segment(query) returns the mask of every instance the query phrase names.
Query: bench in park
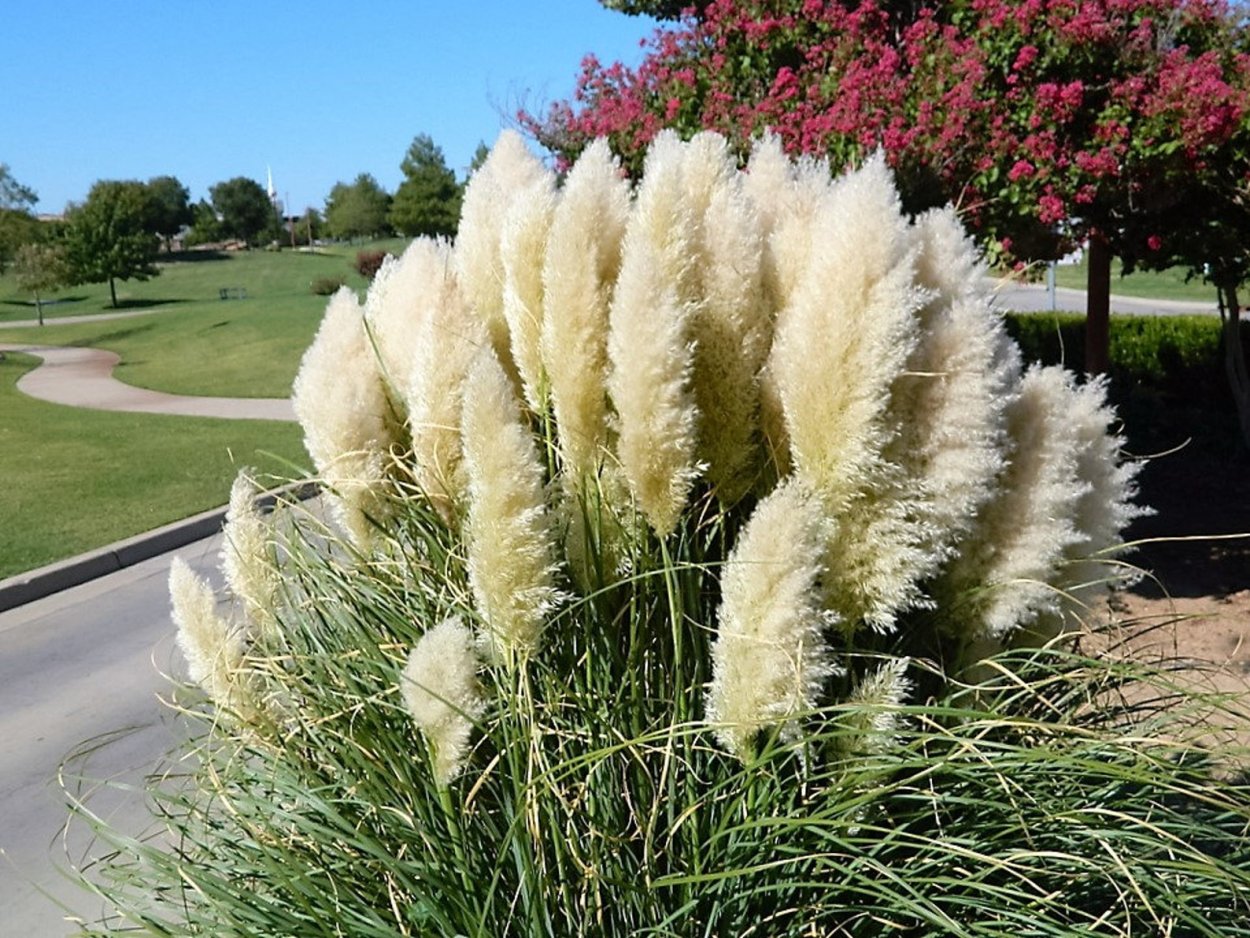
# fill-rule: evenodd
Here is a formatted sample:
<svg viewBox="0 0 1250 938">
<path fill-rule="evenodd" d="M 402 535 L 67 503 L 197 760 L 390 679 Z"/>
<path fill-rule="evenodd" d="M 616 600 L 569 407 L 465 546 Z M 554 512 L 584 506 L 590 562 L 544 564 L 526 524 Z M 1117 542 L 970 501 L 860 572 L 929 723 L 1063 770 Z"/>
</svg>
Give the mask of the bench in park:
<svg viewBox="0 0 1250 938">
<path fill-rule="evenodd" d="M 233 287 L 223 287 L 219 289 L 219 298 L 222 300 L 235 299 L 246 299 L 247 295 L 246 288 L 239 286 Z"/>
</svg>

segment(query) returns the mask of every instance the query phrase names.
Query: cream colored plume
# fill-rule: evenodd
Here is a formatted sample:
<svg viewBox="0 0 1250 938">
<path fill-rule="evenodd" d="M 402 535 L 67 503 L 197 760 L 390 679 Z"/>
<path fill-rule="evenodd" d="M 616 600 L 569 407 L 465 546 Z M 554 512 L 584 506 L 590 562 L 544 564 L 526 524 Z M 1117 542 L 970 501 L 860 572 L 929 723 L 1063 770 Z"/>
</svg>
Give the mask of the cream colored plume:
<svg viewBox="0 0 1250 938">
<path fill-rule="evenodd" d="M 512 354 L 527 402 L 535 412 L 541 412 L 545 406 L 546 388 L 540 345 L 544 315 L 543 269 L 547 243 L 556 204 L 555 175 L 546 174 L 517 194 L 504 223 L 500 252 L 504 277 L 502 311 L 509 330 Z"/>
<path fill-rule="evenodd" d="M 222 533 L 221 566 L 228 587 L 243 605 L 249 619 L 262 635 L 276 624 L 276 611 L 281 582 L 276 563 L 272 528 L 257 506 L 256 501 L 261 492 L 247 469 L 237 475 L 233 484 Z"/>
<path fill-rule="evenodd" d="M 512 386 L 493 353 L 485 349 L 474 361 L 465 384 L 463 414 L 464 457 L 470 490 L 466 532 L 469 582 L 485 627 L 480 643 L 489 658 L 512 666 L 521 662 L 538 648 L 542 630 L 560 597 L 555 587 L 556 549 L 544 497 L 544 471 L 532 433 L 522 419 Z"/>
<path fill-rule="evenodd" d="M 819 503 L 794 482 L 783 484 L 757 505 L 723 569 L 717 633 L 712 649 L 713 677 L 706 696 L 706 714 L 720 743 L 741 759 L 748 759 L 755 735 L 765 728 L 780 727 L 782 739 L 793 739 L 800 733 L 802 717 L 818 705 L 826 681 L 836 670 L 822 631 L 826 621 L 820 606 L 820 557 L 823 534 Z"/>
<path fill-rule="evenodd" d="M 701 420 L 698 452 L 709 479 L 723 503 L 734 504 L 757 479 L 763 450 L 759 426 L 759 378 L 772 340 L 773 314 L 767 302 L 763 279 L 763 242 L 760 224 L 724 138 L 707 132 L 696 135 L 686 147 L 683 169 L 691 219 L 697 293 L 690 329 L 694 343 L 693 383 L 695 402 Z"/>
<path fill-rule="evenodd" d="M 506 129 L 500 135 L 485 161 L 469 180 L 464 193 L 455 250 L 456 267 L 463 294 L 474 314 L 485 324 L 494 350 L 510 376 L 516 377 L 507 325 L 503 310 L 504 274 L 502 251 L 503 224 L 517 198 L 531 186 L 541 181 L 549 172 L 529 150 L 520 135 Z"/>
<path fill-rule="evenodd" d="M 424 736 L 432 752 L 434 781 L 444 787 L 461 772 L 468 757 L 471 733 L 475 722 L 485 710 L 485 702 L 477 673 L 478 661 L 474 648 L 472 632 L 456 617 L 451 617 L 434 626 L 419 639 L 411 652 L 401 680 L 401 691 L 408 712 Z"/>
<path fill-rule="evenodd" d="M 594 141 L 568 172 L 553 216 L 542 275 L 545 306 L 541 335 L 541 351 L 557 426 L 565 478 L 579 488 L 582 479 L 595 475 L 608 445 L 608 328 L 610 303 L 620 266 L 621 245 L 629 212 L 631 194 L 605 139 Z"/>
<path fill-rule="evenodd" d="M 1142 463 L 1122 459 L 1123 439 L 1111 429 L 1116 415 L 1106 400 L 1105 380 L 1094 380 L 1080 385 L 1068 384 L 1068 401 L 1065 412 L 1075 432 L 1076 476 L 1083 493 L 1076 504 L 1075 525 L 1081 539 L 1069 547 L 1058 578 L 1063 604 L 1064 621 L 1051 623 L 1049 631 L 1054 632 L 1077 625 L 1089 616 L 1092 606 L 1113 586 L 1130 583 L 1140 576 L 1140 572 L 1123 564 L 1116 556 L 1115 548 L 1121 543 L 1120 533 L 1136 518 L 1150 512 L 1131 502 L 1136 493 L 1135 480 Z"/>
<path fill-rule="evenodd" d="M 828 193 L 813 223 L 811 248 L 788 306 L 781 312 L 769 362 L 782 404 L 795 468 L 838 513 L 871 484 L 881 471 L 882 453 L 894 433 L 885 418 L 891 381 L 902 368 L 916 342 L 916 312 L 924 296 L 915 285 L 912 243 L 885 160 L 878 154 L 861 169 L 841 178 Z"/>
<path fill-rule="evenodd" d="M 246 644 L 242 630 L 217 614 L 214 594 L 207 582 L 196 575 L 180 557 L 175 557 L 171 563 L 169 581 L 173 621 L 177 629 L 176 642 L 186 662 L 190 679 L 201 687 L 219 707 L 238 713 L 243 702 L 241 676 Z"/>
<path fill-rule="evenodd" d="M 970 530 L 977 513 L 994 492 L 997 477 L 1004 467 L 1005 409 L 1019 380 L 1018 359 L 986 291 L 980 287 L 983 272 L 975 250 L 949 209 L 921 217 L 912 233 L 918 245 L 917 284 L 930 296 L 914 320 L 916 341 L 906 362 L 891 384 L 884 422 L 893 435 L 884 451 L 884 465 L 864 493 L 842 510 L 827 560 L 831 572 L 829 601 L 849 620 L 861 620 L 876 630 L 891 631 L 900 611 L 930 604 L 921 587 L 950 558 L 954 542 Z"/>
<path fill-rule="evenodd" d="M 418 298 L 419 305 L 409 373 L 407 408 L 416 482 L 450 524 L 467 490 L 467 480 L 462 463 L 461 417 L 464 381 L 472 361 L 489 343 L 485 326 L 470 310 L 461 293 L 454 270 L 450 247 L 443 241 L 424 241 L 420 250 L 421 265 L 426 271 L 425 286 Z"/>
<path fill-rule="evenodd" d="M 985 270 L 972 240 L 966 236 L 952 208 L 928 212 L 917 220 L 916 231 L 919 241 L 918 282 L 932 297 L 919 311 L 918 342 L 892 390 L 891 411 L 900 430 L 888 456 L 905 467 L 914 484 L 910 497 L 930 531 L 928 548 L 939 561 L 948 558 L 954 542 L 968 532 L 978 512 L 995 491 L 995 480 L 1004 468 L 1006 407 L 1017 391 L 1021 370 L 1019 355 L 988 292 L 982 286 Z M 929 577 L 936 569 L 928 567 L 921 574 Z"/>
<path fill-rule="evenodd" d="M 371 284 L 364 303 L 366 321 L 381 364 L 381 369 L 401 417 L 406 419 L 407 403 L 411 396 L 411 364 L 421 323 L 429 316 L 430 296 L 441 291 L 446 274 L 448 247 L 441 242 L 427 237 L 415 238 L 398 259 L 388 256 Z"/>
<path fill-rule="evenodd" d="M 619 419 L 618 458 L 635 500 L 656 533 L 663 536 L 674 530 L 698 473 L 697 456 L 698 416 L 691 385 L 693 351 L 691 341 L 693 254 L 690 238 L 692 222 L 684 196 L 683 147 L 676 135 L 666 130 L 653 141 L 645 162 L 644 175 L 625 234 L 620 272 L 611 308 L 608 351 L 612 369 L 608 387 Z"/>
<path fill-rule="evenodd" d="M 973 638 L 1003 638 L 1021 627 L 1032 625 L 1040 615 L 1058 615 L 1061 598 L 1055 586 L 1058 565 L 1084 538 L 1076 526 L 1078 507 L 1092 484 L 1079 478 L 1077 446 L 1079 434 L 1069 414 L 1073 401 L 1072 375 L 1058 367 L 1033 368 L 1024 374 L 1019 393 L 1007 406 L 1008 464 L 994 497 L 983 509 L 969 536 L 957 545 L 958 554 L 939 584 L 943 608 L 950 614 L 949 630 Z"/>
<path fill-rule="evenodd" d="M 367 547 L 373 539 L 373 525 L 389 516 L 393 462 L 392 449 L 403 442 L 402 428 L 388 398 L 378 364 L 377 356 L 366 332 L 362 309 L 354 293 L 344 287 L 331 298 L 319 331 L 304 356 L 293 387 L 293 406 L 305 433 L 305 445 L 317 469 L 331 491 L 336 516 L 358 547 Z"/>
</svg>

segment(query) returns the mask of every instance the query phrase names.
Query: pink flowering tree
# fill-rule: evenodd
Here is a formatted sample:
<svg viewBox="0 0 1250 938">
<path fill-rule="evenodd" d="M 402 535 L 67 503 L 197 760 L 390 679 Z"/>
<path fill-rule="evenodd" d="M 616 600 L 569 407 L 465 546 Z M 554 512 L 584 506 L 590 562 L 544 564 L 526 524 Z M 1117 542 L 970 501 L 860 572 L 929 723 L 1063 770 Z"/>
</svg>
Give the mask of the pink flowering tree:
<svg viewBox="0 0 1250 938">
<path fill-rule="evenodd" d="M 648 142 L 665 126 L 687 134 L 713 128 L 733 140 L 744 155 L 752 139 L 767 130 L 778 134 L 788 151 L 828 157 L 835 170 L 880 147 L 897 174 L 907 208 L 917 211 L 949 200 L 955 202 L 993 260 L 1012 264 L 1054 258 L 1082 241 L 1091 245 L 1087 371 L 1105 371 L 1111 257 L 1152 265 L 1170 255 L 1168 241 L 1185 240 L 1186 233 L 1166 228 L 1193 173 L 1219 167 L 1244 176 L 1247 155 L 1235 141 L 1250 112 L 1250 75 L 1239 23 L 1220 0 L 1023 0 L 958 0 L 954 3 L 811 0 L 714 0 L 674 28 L 657 31 L 637 69 L 586 59 L 572 100 L 555 104 L 545 115 L 521 115 L 541 143 L 569 161 L 597 136 L 606 136 L 634 173 Z"/>
</svg>

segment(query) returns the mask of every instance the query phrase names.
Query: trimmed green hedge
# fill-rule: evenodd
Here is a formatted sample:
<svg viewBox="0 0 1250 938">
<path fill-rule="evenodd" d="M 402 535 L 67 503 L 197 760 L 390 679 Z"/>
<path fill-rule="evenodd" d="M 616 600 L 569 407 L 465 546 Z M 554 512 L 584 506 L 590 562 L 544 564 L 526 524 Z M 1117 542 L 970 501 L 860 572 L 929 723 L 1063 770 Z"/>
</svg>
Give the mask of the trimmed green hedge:
<svg viewBox="0 0 1250 938">
<path fill-rule="evenodd" d="M 1134 388 L 1164 394 L 1175 403 L 1233 408 L 1225 376 L 1220 319 L 1210 316 L 1112 316 L 1110 324 L 1110 374 L 1113 390 L 1122 394 Z M 1052 364 L 1061 363 L 1080 371 L 1084 353 L 1085 321 L 1083 315 L 1044 313 L 1023 314 L 1008 314 L 1006 327 L 1021 347 L 1025 360 Z M 1250 322 L 1242 320 L 1241 327 L 1242 342 L 1250 359 Z"/>
</svg>

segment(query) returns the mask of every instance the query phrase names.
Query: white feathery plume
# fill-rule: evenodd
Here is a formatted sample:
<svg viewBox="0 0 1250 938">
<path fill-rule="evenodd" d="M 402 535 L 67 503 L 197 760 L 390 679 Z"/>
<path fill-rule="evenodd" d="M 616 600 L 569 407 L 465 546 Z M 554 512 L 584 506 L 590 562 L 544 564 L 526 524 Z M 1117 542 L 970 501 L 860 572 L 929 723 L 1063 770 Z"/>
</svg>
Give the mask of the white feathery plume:
<svg viewBox="0 0 1250 938">
<path fill-rule="evenodd" d="M 925 519 L 930 536 L 927 548 L 937 563 L 949 558 L 953 542 L 969 530 L 977 513 L 993 493 L 996 479 L 1004 468 L 1005 410 L 1019 383 L 1021 368 L 1018 351 L 1006 334 L 1001 315 L 994 307 L 989 292 L 982 286 L 985 268 L 951 208 L 929 212 L 917 219 L 916 232 L 920 245 L 917 274 L 920 285 L 931 292 L 932 298 L 919 312 L 918 342 L 902 374 L 893 383 L 891 407 L 900 429 L 889 456 L 905 467 L 912 484 L 915 509 Z M 927 567 L 921 574 L 930 577 L 936 569 Z"/>
<path fill-rule="evenodd" d="M 428 241 L 423 249 L 422 265 L 428 268 L 425 288 L 419 296 L 419 312 L 409 373 L 407 409 L 416 481 L 446 521 L 451 522 L 468 486 L 462 463 L 461 418 L 464 381 L 473 360 L 489 342 L 485 326 L 468 308 L 457 282 L 450 247 L 444 242 Z"/>
<path fill-rule="evenodd" d="M 467 760 L 471 733 L 475 722 L 485 710 L 485 701 L 477 673 L 478 661 L 474 648 L 472 632 L 456 617 L 450 617 L 437 624 L 423 635 L 412 649 L 401 679 L 401 691 L 407 710 L 432 750 L 434 779 L 438 785 L 445 786 L 461 772 Z"/>
<path fill-rule="evenodd" d="M 636 502 L 656 533 L 663 537 L 675 528 L 697 475 L 697 411 L 690 385 L 692 361 L 690 324 L 693 308 L 689 301 L 693 251 L 689 238 L 692 223 L 684 195 L 683 146 L 675 134 L 667 130 L 656 137 L 647 153 L 643 178 L 625 234 L 620 272 L 611 308 L 608 350 L 612 368 L 608 387 L 619 418 L 618 459 Z"/>
<path fill-rule="evenodd" d="M 281 582 L 274 556 L 271 526 L 255 503 L 261 492 L 247 469 L 237 475 L 233 484 L 222 533 L 221 566 L 228 587 L 243 605 L 249 619 L 263 633 L 276 625 L 276 608 Z"/>
<path fill-rule="evenodd" d="M 700 415 L 699 458 L 707 465 L 707 475 L 724 504 L 736 503 L 755 479 L 761 453 L 759 430 L 759 375 L 771 345 L 773 317 L 766 300 L 763 279 L 763 245 L 757 217 L 724 137 L 707 132 L 696 135 L 686 147 L 683 171 L 689 209 L 694 225 L 692 235 L 698 291 L 690 329 L 695 344 L 693 383 L 695 403 Z"/>
<path fill-rule="evenodd" d="M 630 190 L 605 139 L 595 140 L 568 172 L 554 211 L 542 275 L 545 306 L 541 336 L 541 351 L 558 431 L 565 478 L 578 487 L 582 479 L 594 475 L 608 445 L 608 322 L 613 288 L 619 271 L 621 247 L 630 207 Z"/>
<path fill-rule="evenodd" d="M 526 400 L 535 412 L 541 412 L 545 405 L 545 382 L 540 346 L 544 314 L 543 273 L 546 248 L 557 199 L 554 174 L 547 173 L 516 196 L 504 222 L 500 251 L 504 277 L 502 309 L 511 339 L 511 353 L 519 375 Z"/>
<path fill-rule="evenodd" d="M 237 712 L 242 701 L 239 678 L 246 650 L 244 632 L 217 614 L 215 597 L 208 582 L 197 576 L 179 556 L 171 562 L 169 581 L 173 621 L 177 629 L 176 642 L 186 661 L 190 679 L 201 687 L 219 707 Z"/>
<path fill-rule="evenodd" d="M 939 582 L 944 607 L 953 617 L 947 627 L 969 638 L 1003 638 L 1023 626 L 1031 626 L 1040 615 L 1058 615 L 1061 598 L 1054 585 L 1060 562 L 1084 538 L 1076 526 L 1078 506 L 1092 485 L 1078 477 L 1077 456 L 1078 432 L 1068 413 L 1072 403 L 1072 376 L 1059 367 L 1030 368 L 1021 379 L 1019 394 L 1007 406 L 1008 464 L 994 497 L 985 505 L 969 535 L 956 546 L 958 553 Z"/>
<path fill-rule="evenodd" d="M 1122 542 L 1121 533 L 1134 519 L 1150 512 L 1133 502 L 1140 462 L 1121 460 L 1123 439 L 1110 428 L 1116 419 L 1113 408 L 1106 402 L 1106 379 L 1099 378 L 1080 385 L 1069 384 L 1065 414 L 1075 433 L 1076 476 L 1083 493 L 1076 503 L 1075 526 L 1080 538 L 1068 547 L 1058 578 L 1064 621 L 1049 622 L 1046 631 L 1054 633 L 1080 621 L 1087 616 L 1092 606 L 1114 585 L 1124 585 L 1136 579 L 1137 572 L 1117 565 L 1113 549 Z"/>
<path fill-rule="evenodd" d="M 530 151 L 521 136 L 513 130 L 503 130 L 485 161 L 469 180 L 464 192 L 455 249 L 456 268 L 463 295 L 476 316 L 486 325 L 489 338 L 498 358 L 512 378 L 517 378 L 503 307 L 504 275 L 502 252 L 502 224 L 517 197 L 532 185 L 540 182 L 549 172 Z"/>
<path fill-rule="evenodd" d="M 860 169 L 841 178 L 827 192 L 813 219 L 805 267 L 778 324 L 769 364 L 781 400 L 796 472 L 821 496 L 830 515 L 836 519 L 826 553 L 826 602 L 850 629 L 861 621 L 878 630 L 892 629 L 897 611 L 923 601 L 912 572 L 918 564 L 915 520 L 900 490 L 901 472 L 883 453 L 899 430 L 889 411 L 891 385 L 916 344 L 916 312 L 925 296 L 914 282 L 916 250 L 884 158 L 878 154 Z"/>
<path fill-rule="evenodd" d="M 376 355 L 366 332 L 362 309 L 353 291 L 343 288 L 330 299 L 319 331 L 303 357 L 293 388 L 293 407 L 305 433 L 305 445 L 317 469 L 333 494 L 335 514 L 357 547 L 366 547 L 372 542 L 373 522 L 389 516 L 390 476 L 393 466 L 392 448 L 402 440 L 402 430 L 387 396 Z"/>
<path fill-rule="evenodd" d="M 561 598 L 554 584 L 556 547 L 544 496 L 544 472 L 532 433 L 523 421 L 512 386 L 496 357 L 486 349 L 474 361 L 465 383 L 462 421 L 465 465 L 470 489 L 466 533 L 469 581 L 479 611 L 486 626 L 480 642 L 487 657 L 513 667 L 538 648 L 544 623 Z"/>
<path fill-rule="evenodd" d="M 924 296 L 913 284 L 914 252 L 897 194 L 882 156 L 877 155 L 858 170 L 840 178 L 822 201 L 813 224 L 810 251 L 789 305 L 780 316 L 769 362 L 782 402 L 796 469 L 838 513 L 881 471 L 881 454 L 893 432 L 883 419 L 889 402 L 889 384 L 904 365 L 915 343 L 915 314 Z"/>
<path fill-rule="evenodd" d="M 410 394 L 411 362 L 421 321 L 428 312 L 428 293 L 438 290 L 445 273 L 447 248 L 434 238 L 415 238 L 399 258 L 387 257 L 371 283 L 364 304 L 365 318 L 381 364 L 381 369 L 398 410 L 405 411 Z"/>
<path fill-rule="evenodd" d="M 827 621 L 820 606 L 822 519 L 818 501 L 796 483 L 784 483 L 758 504 L 740 535 L 723 570 L 717 634 L 712 648 L 713 674 L 704 706 L 719 742 L 744 761 L 749 757 L 754 736 L 765 727 L 780 726 L 782 739 L 792 740 L 800 734 L 802 717 L 816 707 L 827 678 L 837 672 L 822 632 Z"/>
<path fill-rule="evenodd" d="M 931 298 L 919 309 L 915 325 L 916 342 L 902 370 L 894 377 L 884 422 L 894 433 L 883 454 L 889 471 L 878 474 L 866 494 L 841 515 L 828 558 L 832 587 L 853 584 L 831 600 L 848 620 L 859 619 L 877 630 L 892 630 L 898 611 L 932 604 L 920 587 L 949 559 L 954 541 L 970 529 L 977 512 L 991 495 L 1004 463 L 1005 424 L 1004 409 L 1019 378 L 1018 360 L 987 294 L 980 286 L 982 271 L 974 248 L 951 211 L 922 216 L 912 233 L 919 246 L 917 281 Z"/>
</svg>

